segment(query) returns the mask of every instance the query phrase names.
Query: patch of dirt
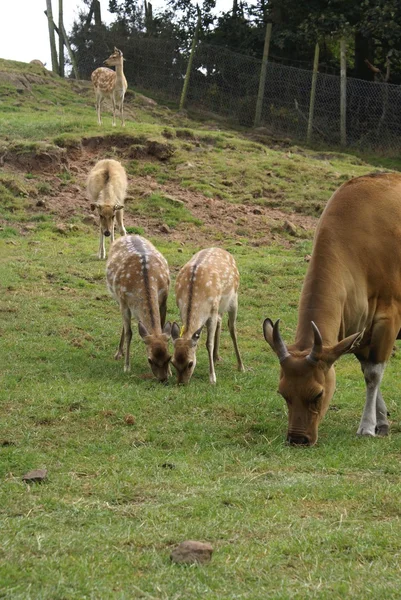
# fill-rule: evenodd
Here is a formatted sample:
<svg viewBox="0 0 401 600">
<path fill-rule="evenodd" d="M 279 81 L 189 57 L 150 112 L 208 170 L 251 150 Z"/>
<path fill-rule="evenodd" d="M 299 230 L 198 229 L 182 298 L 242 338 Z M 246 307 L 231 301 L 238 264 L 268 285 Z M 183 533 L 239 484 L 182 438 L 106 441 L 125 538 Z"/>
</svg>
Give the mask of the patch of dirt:
<svg viewBox="0 0 401 600">
<path fill-rule="evenodd" d="M 20 171 L 27 172 L 44 172 L 51 173 L 60 172 L 64 169 L 68 169 L 68 162 L 67 153 L 65 149 L 52 146 L 45 148 L 36 147 L 32 148 L 9 148 L 4 151 L 0 157 L 0 165 L 2 166 L 7 164 L 15 168 Z"/>
<path fill-rule="evenodd" d="M 209 198 L 200 193 L 183 188 L 176 182 L 159 183 L 149 175 L 145 177 L 129 177 L 129 186 L 124 221 L 126 226 L 142 228 L 145 236 L 162 235 L 179 243 L 199 246 L 218 245 L 230 240 L 239 245 L 246 243 L 256 246 L 266 246 L 275 241 L 289 247 L 299 238 L 311 237 L 318 218 L 294 213 L 290 215 L 279 209 L 267 207 L 257 204 L 235 204 L 216 198 Z M 47 194 L 40 194 L 40 199 L 44 200 L 44 206 L 38 206 L 38 198 L 33 198 L 29 210 L 34 214 L 44 213 L 53 215 L 55 223 L 65 223 L 75 216 L 82 216 L 83 223 L 88 223 L 91 212 L 85 188 L 85 184 L 89 171 L 102 156 L 104 145 L 104 137 L 83 139 L 81 147 L 73 150 L 60 149 L 60 157 L 68 153 L 68 169 L 76 182 L 70 183 L 55 175 L 54 171 L 60 172 L 64 162 L 56 159 L 54 169 L 46 168 L 39 169 L 42 173 L 41 181 L 47 185 L 51 192 Z M 162 212 L 159 217 L 148 218 L 143 216 L 130 214 L 130 207 L 134 206 L 137 199 L 143 199 L 156 192 L 170 198 L 173 203 L 184 205 L 191 214 L 202 222 L 201 227 L 191 223 L 183 223 L 175 228 L 168 228 L 168 233 L 163 233 L 164 220 Z M 9 170 L 34 171 L 45 158 L 32 158 L 22 160 L 4 161 Z M 133 143 L 133 137 L 117 135 L 115 140 L 116 146 L 122 149 L 131 148 Z M 96 219 L 91 227 L 96 231 L 98 226 Z M 107 149 L 113 143 L 108 136 Z M 290 233 L 288 221 L 295 227 Z M 145 140 L 139 139 L 141 145 L 146 146 Z M 27 230 L 26 222 L 21 230 Z"/>
</svg>

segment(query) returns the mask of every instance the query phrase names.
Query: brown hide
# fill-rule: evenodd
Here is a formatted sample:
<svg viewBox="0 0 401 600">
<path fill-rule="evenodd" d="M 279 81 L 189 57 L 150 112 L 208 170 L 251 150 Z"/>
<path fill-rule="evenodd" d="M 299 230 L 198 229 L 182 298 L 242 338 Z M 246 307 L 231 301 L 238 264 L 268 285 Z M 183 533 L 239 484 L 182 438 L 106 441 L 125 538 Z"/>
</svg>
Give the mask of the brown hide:
<svg viewBox="0 0 401 600">
<path fill-rule="evenodd" d="M 327 204 L 316 229 L 312 255 L 301 293 L 295 343 L 286 347 L 278 331 L 278 322 L 274 325 L 268 318 L 264 324 L 265 338 L 280 358 L 281 366 L 279 390 L 287 402 L 289 413 L 287 440 L 292 443 L 312 445 L 317 441 L 319 423 L 326 412 L 335 389 L 334 361 L 347 352 L 354 352 L 363 363 L 384 364 L 390 356 L 401 325 L 401 174 L 390 173 L 363 176 L 347 182 L 336 191 Z"/>
</svg>

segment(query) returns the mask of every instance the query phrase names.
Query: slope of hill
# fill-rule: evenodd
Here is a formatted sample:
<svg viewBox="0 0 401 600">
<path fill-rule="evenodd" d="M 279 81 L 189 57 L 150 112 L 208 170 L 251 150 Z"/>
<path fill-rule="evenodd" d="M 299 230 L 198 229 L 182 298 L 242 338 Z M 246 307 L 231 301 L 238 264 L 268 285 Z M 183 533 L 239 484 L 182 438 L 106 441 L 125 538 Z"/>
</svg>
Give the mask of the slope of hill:
<svg viewBox="0 0 401 600">
<path fill-rule="evenodd" d="M 104 112 L 104 126 L 97 127 L 93 96 L 88 82 L 63 81 L 38 67 L 0 59 L 0 516 L 0 596 L 9 599 L 107 599 L 234 600 L 337 598 L 399 599 L 400 480 L 401 423 L 398 352 L 388 365 L 382 387 L 392 421 L 391 436 L 385 439 L 359 439 L 355 435 L 364 398 L 364 382 L 355 359 L 344 356 L 337 366 L 337 390 L 333 404 L 320 429 L 319 443 L 314 448 L 290 448 L 284 443 L 287 420 L 284 401 L 276 392 L 280 366 L 263 339 L 261 324 L 265 317 L 282 318 L 282 335 L 290 342 L 296 326 L 298 301 L 316 220 L 332 191 L 350 177 L 386 167 L 397 168 L 397 163 L 319 149 L 304 149 L 269 136 L 267 131 L 234 131 L 221 121 L 180 114 L 131 91 L 126 100 L 127 126 L 112 128 L 110 112 Z M 132 370 L 128 373 L 113 359 L 121 330 L 120 310 L 105 288 L 105 263 L 96 258 L 98 232 L 84 191 L 87 174 L 98 158 L 115 157 L 127 168 L 129 180 L 126 221 L 130 232 L 145 233 L 167 258 L 172 278 L 167 318 L 180 321 L 174 298 L 174 276 L 200 247 L 220 244 L 234 255 L 240 271 L 238 340 L 246 371 L 237 373 L 231 340 L 224 326 L 221 341 L 222 362 L 216 366 L 217 386 L 210 386 L 203 332 L 197 355 L 197 366 L 190 386 L 176 386 L 174 375 L 165 386 L 151 378 L 142 341 L 135 331 L 131 348 Z M 185 568 L 170 563 L 171 549 L 186 538 L 210 542 L 215 550 L 210 564 Z M 47 469 L 47 478 L 41 485 L 21 480 L 30 469 Z"/>
</svg>

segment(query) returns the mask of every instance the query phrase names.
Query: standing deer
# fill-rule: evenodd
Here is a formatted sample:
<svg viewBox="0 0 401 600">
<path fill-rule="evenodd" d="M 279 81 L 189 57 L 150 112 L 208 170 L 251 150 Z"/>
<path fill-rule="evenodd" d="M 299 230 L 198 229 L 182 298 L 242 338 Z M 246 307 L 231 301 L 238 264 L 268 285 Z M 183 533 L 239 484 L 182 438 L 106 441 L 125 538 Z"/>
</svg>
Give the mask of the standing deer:
<svg viewBox="0 0 401 600">
<path fill-rule="evenodd" d="M 108 66 L 115 66 L 115 71 L 101 66 L 91 73 L 91 80 L 93 84 L 95 93 L 98 124 L 102 125 L 101 116 L 101 105 L 104 98 L 107 97 L 112 101 L 113 116 L 112 125 L 116 126 L 115 116 L 117 107 L 120 113 L 121 125 L 125 126 L 123 110 L 124 97 L 128 86 L 123 70 L 123 63 L 124 59 L 121 51 L 114 46 L 114 52 L 103 62 Z"/>
<path fill-rule="evenodd" d="M 401 175 L 397 173 L 364 175 L 343 184 L 332 196 L 322 214 L 315 233 L 312 255 L 301 293 L 295 343 L 287 348 L 279 332 L 279 321 L 264 320 L 264 337 L 279 358 L 281 368 L 279 390 L 288 405 L 288 428 L 287 441 L 294 444 L 313 445 L 317 442 L 319 424 L 326 412 L 335 390 L 335 361 L 346 353 L 354 353 L 359 360 L 366 384 L 366 402 L 357 434 L 363 436 L 388 435 L 389 425 L 386 406 L 380 390 L 381 383 L 386 364 L 392 353 L 394 342 L 401 337 Z"/>
<path fill-rule="evenodd" d="M 145 343 L 149 364 L 154 375 L 161 382 L 166 382 L 171 370 L 169 366 L 171 357 L 168 347 L 171 329 L 171 323 L 165 323 L 167 303 L 170 281 L 168 264 L 162 254 L 145 238 L 135 235 L 128 235 L 117 240 L 111 248 L 106 268 L 106 278 L 109 291 L 120 306 L 123 322 L 123 326 L 119 346 L 115 356 L 116 361 L 124 355 L 124 343 L 126 339 L 126 346 L 124 372 L 128 372 L 130 368 L 130 346 L 132 337 L 131 320 L 132 316 L 138 320 L 138 328 L 139 334 Z"/>
<path fill-rule="evenodd" d="M 171 333 L 174 344 L 174 354 L 172 363 L 177 371 L 178 383 L 188 383 L 195 369 L 197 344 L 203 327 L 206 323 L 207 331 L 207 340 L 206 345 L 209 356 L 209 375 L 210 383 L 215 384 L 216 380 L 214 363 L 219 360 L 219 346 L 222 315 L 228 311 L 228 325 L 237 358 L 238 370 L 243 371 L 244 367 L 240 355 L 237 342 L 236 327 L 236 321 L 238 306 L 238 298 L 239 274 L 233 256 L 223 249 L 215 248 L 210 248 L 198 252 L 180 271 L 177 277 L 175 288 L 177 304 L 179 308 L 182 323 L 181 336 L 177 323 L 173 323 Z"/>
<path fill-rule="evenodd" d="M 103 159 L 98 162 L 90 172 L 87 181 L 87 192 L 91 202 L 90 206 L 92 211 L 97 209 L 100 219 L 100 235 L 98 256 L 100 260 L 106 258 L 105 241 L 104 237 L 111 237 L 111 244 L 114 240 L 114 234 L 115 220 L 117 220 L 118 227 L 121 235 L 126 235 L 126 230 L 123 223 L 124 202 L 127 188 L 127 177 L 124 167 L 117 161 L 110 159 Z"/>
</svg>

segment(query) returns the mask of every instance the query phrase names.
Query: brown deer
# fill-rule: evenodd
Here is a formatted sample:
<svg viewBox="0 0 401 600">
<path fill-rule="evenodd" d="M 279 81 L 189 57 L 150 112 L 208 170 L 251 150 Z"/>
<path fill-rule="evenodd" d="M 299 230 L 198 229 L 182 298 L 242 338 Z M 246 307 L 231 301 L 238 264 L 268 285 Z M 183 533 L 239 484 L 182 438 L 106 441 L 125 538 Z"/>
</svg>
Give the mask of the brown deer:
<svg viewBox="0 0 401 600">
<path fill-rule="evenodd" d="M 103 159 L 98 162 L 90 172 L 87 181 L 87 192 L 91 202 L 90 206 L 92 211 L 97 210 L 100 220 L 100 235 L 98 256 L 100 260 L 106 258 L 105 241 L 105 237 L 111 237 L 111 244 L 114 240 L 114 228 L 116 219 L 121 235 L 126 235 L 126 230 L 123 223 L 124 202 L 127 188 L 127 177 L 124 167 L 117 161 L 110 159 Z"/>
<path fill-rule="evenodd" d="M 345 353 L 354 353 L 359 360 L 366 384 L 366 402 L 357 434 L 363 436 L 387 435 L 389 431 L 387 409 L 380 390 L 380 386 L 386 364 L 392 354 L 394 342 L 401 337 L 401 174 L 389 173 L 358 177 L 342 185 L 331 198 L 322 214 L 315 233 L 312 255 L 301 293 L 295 343 L 287 348 L 279 332 L 279 321 L 264 320 L 264 337 L 279 358 L 281 368 L 279 390 L 288 405 L 288 427 L 287 442 L 312 446 L 317 441 L 319 424 L 327 410 L 335 389 L 335 361 Z"/>
<path fill-rule="evenodd" d="M 166 382 L 171 370 L 169 366 L 171 357 L 168 347 L 171 329 L 171 323 L 165 323 L 167 302 L 170 282 L 168 263 L 161 253 L 145 238 L 135 235 L 128 235 L 118 239 L 112 246 L 106 268 L 106 275 L 107 285 L 112 295 L 119 304 L 123 321 L 123 326 L 119 346 L 115 356 L 116 361 L 124 355 L 124 340 L 126 345 L 124 372 L 128 372 L 130 368 L 130 346 L 132 337 L 131 320 L 132 316 L 138 320 L 138 328 L 139 334 L 145 343 L 149 365 L 156 378 L 162 382 Z"/>
<path fill-rule="evenodd" d="M 101 117 L 101 105 L 105 97 L 110 98 L 112 105 L 113 115 L 112 126 L 116 125 L 115 115 L 117 107 L 120 113 L 121 125 L 125 127 L 123 108 L 124 98 L 128 85 L 123 70 L 123 63 L 124 59 L 121 51 L 114 46 L 114 52 L 103 62 L 108 66 L 115 66 L 115 71 L 109 68 L 101 67 L 92 72 L 91 77 L 95 92 L 98 123 L 100 125 L 102 124 Z"/>
<path fill-rule="evenodd" d="M 210 383 L 215 384 L 216 380 L 214 363 L 219 360 L 219 346 L 221 327 L 222 314 L 228 312 L 228 325 L 237 358 L 238 370 L 243 371 L 244 367 L 240 355 L 237 342 L 236 321 L 238 306 L 238 297 L 239 275 L 233 256 L 225 250 L 217 248 L 210 248 L 198 252 L 180 271 L 177 277 L 175 289 L 177 303 L 183 325 L 180 333 L 177 323 L 173 323 L 171 333 L 174 344 L 174 354 L 172 363 L 177 371 L 178 383 L 188 383 L 195 369 L 197 344 L 203 327 L 206 323 L 207 331 L 207 340 L 206 345 L 209 356 L 209 375 Z"/>
</svg>

